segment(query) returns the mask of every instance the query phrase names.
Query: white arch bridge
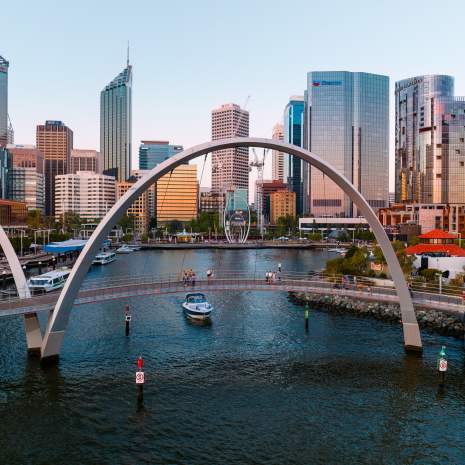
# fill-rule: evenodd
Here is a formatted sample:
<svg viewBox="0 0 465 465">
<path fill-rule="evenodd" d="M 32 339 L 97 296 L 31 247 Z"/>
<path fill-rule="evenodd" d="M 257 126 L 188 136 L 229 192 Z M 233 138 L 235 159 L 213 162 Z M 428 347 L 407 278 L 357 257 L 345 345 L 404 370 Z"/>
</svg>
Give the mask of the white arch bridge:
<svg viewBox="0 0 465 465">
<path fill-rule="evenodd" d="M 144 177 L 137 182 L 119 199 L 102 220 L 81 252 L 63 289 L 56 302 L 50 317 L 43 338 L 41 333 L 36 311 L 32 311 L 25 318 L 26 332 L 29 349 L 40 349 L 42 360 L 58 360 L 65 332 L 73 305 L 77 297 L 88 270 L 103 241 L 120 218 L 138 197 L 162 176 L 168 173 L 178 166 L 196 157 L 227 148 L 252 147 L 272 149 L 293 155 L 305 161 L 322 172 L 342 189 L 356 205 L 369 224 L 382 250 L 394 282 L 401 311 L 405 350 L 422 351 L 422 345 L 419 328 L 416 318 L 412 300 L 403 273 L 391 244 L 377 217 L 367 202 L 347 178 L 342 175 L 328 163 L 308 150 L 276 140 L 237 137 L 204 143 L 188 149 L 166 160 L 154 168 Z M 3 238 L 4 234 L 0 234 L 0 241 L 9 262 L 20 296 L 28 298 L 29 294 L 25 286 L 25 278 L 16 255 L 12 252 L 11 244 Z"/>
</svg>

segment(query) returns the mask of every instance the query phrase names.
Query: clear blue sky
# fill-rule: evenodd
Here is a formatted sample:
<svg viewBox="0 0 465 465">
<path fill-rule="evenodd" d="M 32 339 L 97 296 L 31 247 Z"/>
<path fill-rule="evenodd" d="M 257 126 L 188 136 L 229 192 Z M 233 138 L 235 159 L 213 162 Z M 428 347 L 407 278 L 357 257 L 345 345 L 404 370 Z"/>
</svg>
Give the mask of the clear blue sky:
<svg viewBox="0 0 465 465">
<path fill-rule="evenodd" d="M 1 33 L 0 51 L 10 62 L 10 113 L 15 129 L 15 143 L 35 143 L 35 125 L 47 119 L 64 120 L 74 131 L 76 148 L 99 148 L 99 92 L 125 66 L 126 40 L 131 42 L 131 61 L 134 67 L 133 96 L 133 156 L 135 164 L 140 139 L 166 139 L 186 147 L 210 139 L 210 110 L 227 101 L 243 105 L 250 94 L 251 135 L 270 137 L 273 124 L 282 119 L 282 112 L 289 95 L 303 93 L 308 70 L 336 70 L 363 71 L 390 75 L 392 92 L 395 80 L 421 74 L 438 73 L 455 75 L 456 94 L 465 95 L 463 20 L 465 16 L 465 2 L 452 0 L 415 2 L 399 1 L 296 0 L 290 1 L 233 0 L 159 1 L 82 0 L 78 2 L 42 0 L 23 2 L 3 2 L 1 8 Z"/>
</svg>

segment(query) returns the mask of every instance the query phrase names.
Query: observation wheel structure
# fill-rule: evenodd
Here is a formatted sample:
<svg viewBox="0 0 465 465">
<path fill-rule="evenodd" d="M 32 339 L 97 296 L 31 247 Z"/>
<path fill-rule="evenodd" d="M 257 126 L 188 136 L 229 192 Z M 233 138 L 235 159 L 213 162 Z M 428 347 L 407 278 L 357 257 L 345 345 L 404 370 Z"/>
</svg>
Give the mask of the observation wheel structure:
<svg viewBox="0 0 465 465">
<path fill-rule="evenodd" d="M 223 221 L 225 234 L 226 238 L 229 243 L 245 243 L 248 237 L 250 230 L 251 218 L 251 214 L 248 201 L 240 196 L 236 196 L 235 193 L 227 192 L 225 206 L 223 213 Z"/>
</svg>

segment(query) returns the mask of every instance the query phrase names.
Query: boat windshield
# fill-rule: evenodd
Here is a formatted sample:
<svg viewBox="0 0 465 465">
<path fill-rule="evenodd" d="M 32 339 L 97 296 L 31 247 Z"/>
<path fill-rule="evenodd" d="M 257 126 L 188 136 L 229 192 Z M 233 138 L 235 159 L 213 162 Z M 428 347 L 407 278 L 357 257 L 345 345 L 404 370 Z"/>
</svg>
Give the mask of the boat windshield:
<svg viewBox="0 0 465 465">
<path fill-rule="evenodd" d="M 201 295 L 194 295 L 188 297 L 188 302 L 191 303 L 202 303 L 206 302 L 206 300 L 205 296 Z"/>
</svg>

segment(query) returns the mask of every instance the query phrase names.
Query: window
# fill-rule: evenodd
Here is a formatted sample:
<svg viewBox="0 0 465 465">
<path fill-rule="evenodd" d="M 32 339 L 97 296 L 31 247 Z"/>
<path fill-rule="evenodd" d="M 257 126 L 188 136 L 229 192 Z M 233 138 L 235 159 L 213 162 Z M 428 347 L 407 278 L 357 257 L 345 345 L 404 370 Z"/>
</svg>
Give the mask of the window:
<svg viewBox="0 0 465 465">
<path fill-rule="evenodd" d="M 465 162 L 463 161 L 461 161 L 460 164 L 461 167 L 464 167 L 465 166 Z"/>
</svg>

